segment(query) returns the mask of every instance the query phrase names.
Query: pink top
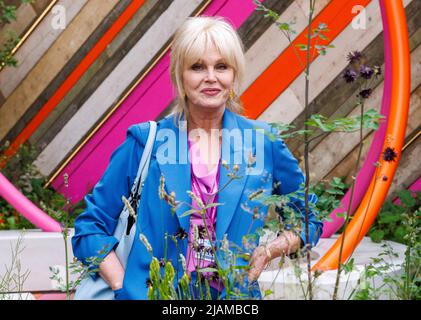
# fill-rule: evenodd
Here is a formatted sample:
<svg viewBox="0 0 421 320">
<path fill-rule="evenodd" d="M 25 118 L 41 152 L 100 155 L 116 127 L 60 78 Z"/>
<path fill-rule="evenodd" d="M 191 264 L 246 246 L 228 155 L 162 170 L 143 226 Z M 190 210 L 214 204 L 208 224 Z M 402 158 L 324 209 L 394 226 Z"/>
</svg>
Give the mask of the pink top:
<svg viewBox="0 0 421 320">
<path fill-rule="evenodd" d="M 196 270 L 196 267 L 203 268 L 209 267 L 216 268 L 214 257 L 209 241 L 210 237 L 214 242 L 216 237 L 215 231 L 217 207 L 212 207 L 207 209 L 205 214 L 206 226 L 204 224 L 203 217 L 198 213 L 192 214 L 190 220 L 189 243 L 187 251 L 187 272 L 190 273 Z M 189 151 L 191 162 L 191 172 L 192 192 L 205 204 L 216 203 L 218 198 L 216 193 L 218 189 L 219 173 L 219 162 L 209 173 L 207 166 L 201 157 L 198 145 L 193 141 L 189 139 Z M 209 278 L 209 282 L 212 287 L 221 290 L 221 285 L 211 277 L 213 273 L 201 273 L 202 276 Z M 194 226 L 197 226 L 198 234 L 198 239 L 194 242 Z M 192 198 L 192 206 L 196 209 L 200 208 L 196 202 Z"/>
</svg>

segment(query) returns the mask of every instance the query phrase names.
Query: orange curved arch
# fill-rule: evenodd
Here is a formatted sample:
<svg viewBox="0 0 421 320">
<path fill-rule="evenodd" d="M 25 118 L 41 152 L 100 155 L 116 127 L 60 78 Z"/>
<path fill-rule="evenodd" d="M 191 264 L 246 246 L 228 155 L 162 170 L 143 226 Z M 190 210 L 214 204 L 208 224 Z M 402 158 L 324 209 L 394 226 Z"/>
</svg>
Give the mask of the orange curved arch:
<svg viewBox="0 0 421 320">
<path fill-rule="evenodd" d="M 398 164 L 404 142 L 409 107 L 410 91 L 410 59 L 408 33 L 406 23 L 405 13 L 402 1 L 391 1 L 385 0 L 384 5 L 390 32 L 391 53 L 392 67 L 392 84 L 390 116 L 383 146 L 383 151 L 387 148 L 393 148 L 398 155 L 395 161 L 390 162 L 384 161 L 381 157 L 375 174 L 367 191 L 359 207 L 352 220 L 345 230 L 326 254 L 313 266 L 312 270 L 328 270 L 337 269 L 339 265 L 339 255 L 342 239 L 344 237 L 344 242 L 341 260 L 342 264 L 350 257 L 358 244 L 366 234 L 374 221 L 380 208 L 386 197 Z"/>
</svg>

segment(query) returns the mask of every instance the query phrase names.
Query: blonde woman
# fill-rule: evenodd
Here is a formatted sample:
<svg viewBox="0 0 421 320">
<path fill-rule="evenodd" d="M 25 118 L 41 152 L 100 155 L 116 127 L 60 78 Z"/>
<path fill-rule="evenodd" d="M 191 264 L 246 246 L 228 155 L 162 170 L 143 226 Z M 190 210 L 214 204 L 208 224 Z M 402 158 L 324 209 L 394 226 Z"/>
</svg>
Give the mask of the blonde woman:
<svg viewBox="0 0 421 320">
<path fill-rule="evenodd" d="M 215 272 L 200 272 L 204 268 L 226 268 L 230 262 L 238 266 L 249 266 L 243 277 L 230 277 L 230 297 L 261 298 L 256 280 L 271 259 L 294 252 L 304 245 L 313 246 L 318 242 L 322 225 L 313 211 L 309 215 L 309 241 L 307 245 L 304 231 L 294 230 L 279 232 L 277 239 L 260 246 L 255 230 L 263 226 L 268 207 L 253 197 L 253 192 L 282 195 L 297 191 L 304 179 L 297 162 L 281 139 L 272 141 L 257 128 L 271 131 L 270 126 L 264 122 L 247 119 L 241 115 L 243 110 L 239 98 L 239 89 L 245 72 L 245 60 L 241 40 L 231 25 L 222 18 L 208 17 L 188 18 L 176 32 L 171 53 L 171 78 L 177 93 L 177 103 L 172 113 L 159 122 L 148 175 L 139 204 L 135 239 L 125 270 L 114 251 L 117 241 L 112 235 L 123 204 L 121 200 L 122 195 L 127 197 L 135 176 L 148 133 L 148 123 L 141 124 L 142 130 L 130 126 L 125 142 L 113 153 L 108 168 L 90 195 L 86 196 L 87 210 L 76 219 L 73 241 L 74 256 L 84 261 L 106 247 L 100 256 L 104 259 L 96 276 L 101 276 L 114 291 L 116 299 L 146 299 L 150 284 L 149 269 L 152 255 L 163 261 L 171 261 L 176 271 L 174 283 L 179 298 L 201 299 L 208 283 L 212 299 L 225 299 L 227 294 L 226 285 Z M 288 206 L 295 210 L 304 223 L 303 202 L 293 196 Z M 191 280 L 190 293 L 181 292 L 178 282 L 186 273 Z M 311 199 L 314 203 L 317 199 L 313 194 Z M 220 205 L 206 206 L 213 203 Z M 183 214 L 190 209 L 190 214 Z"/>
</svg>

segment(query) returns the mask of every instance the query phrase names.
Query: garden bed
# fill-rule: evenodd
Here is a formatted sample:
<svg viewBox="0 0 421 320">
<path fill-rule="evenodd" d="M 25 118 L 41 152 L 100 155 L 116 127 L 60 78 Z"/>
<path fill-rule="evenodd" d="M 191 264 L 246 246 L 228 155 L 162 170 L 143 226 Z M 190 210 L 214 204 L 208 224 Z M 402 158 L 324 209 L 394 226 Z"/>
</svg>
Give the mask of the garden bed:
<svg viewBox="0 0 421 320">
<path fill-rule="evenodd" d="M 59 268 L 64 279 L 65 267 L 65 259 L 63 238 L 61 233 L 43 232 L 37 229 L 24 231 L 17 230 L 5 231 L 0 232 L 0 250 L 2 254 L 0 258 L 0 276 L 4 275 L 7 267 L 12 265 L 12 248 L 16 247 L 19 237 L 23 235 L 20 254 L 17 256 L 20 261 L 20 274 L 30 271 L 19 292 L 26 292 L 49 293 L 57 291 L 56 282 L 49 279 L 52 274 L 49 268 L 55 266 Z M 272 294 L 268 295 L 265 299 L 304 299 L 302 285 L 306 280 L 306 268 L 304 263 L 300 264 L 302 271 L 301 282 L 294 272 L 293 261 L 287 258 L 282 269 L 278 268 L 279 259 L 275 259 L 261 275 L 259 281 L 262 291 L 271 290 Z M 354 270 L 348 273 L 343 273 L 338 296 L 342 300 L 348 297 L 352 290 L 362 285 L 358 283 L 364 267 L 372 263 L 372 258 L 376 258 L 384 249 L 385 243 L 398 255 L 391 258 L 390 262 L 399 266 L 393 271 L 398 272 L 404 259 L 405 246 L 396 242 L 384 241 L 380 244 L 372 242 L 370 238 L 365 237 L 354 253 Z M 336 271 L 327 271 L 318 277 L 314 285 L 314 299 L 331 299 L 336 277 Z M 319 245 L 312 250 L 312 264 L 326 253 L 336 239 L 336 236 L 328 239 L 320 239 Z M 73 259 L 70 240 L 75 230 L 71 229 L 68 240 L 69 252 L 69 262 Z M 20 296 L 16 294 L 8 297 L 14 299 L 33 299 L 34 295 L 26 295 Z M 374 280 L 376 286 L 381 286 L 382 278 L 378 277 Z M 389 298 L 385 296 L 381 298 Z"/>
</svg>

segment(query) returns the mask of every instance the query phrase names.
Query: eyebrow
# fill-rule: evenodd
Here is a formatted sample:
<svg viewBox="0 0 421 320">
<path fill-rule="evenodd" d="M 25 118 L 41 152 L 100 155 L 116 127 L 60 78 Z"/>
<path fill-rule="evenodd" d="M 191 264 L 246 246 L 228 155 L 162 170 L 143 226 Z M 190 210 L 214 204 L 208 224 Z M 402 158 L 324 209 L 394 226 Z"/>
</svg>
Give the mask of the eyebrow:
<svg viewBox="0 0 421 320">
<path fill-rule="evenodd" d="M 222 63 L 227 63 L 225 59 L 223 58 L 220 59 L 215 62 L 215 64 Z M 203 63 L 205 62 L 201 59 L 198 60 L 192 64 L 197 63 Z"/>
</svg>

